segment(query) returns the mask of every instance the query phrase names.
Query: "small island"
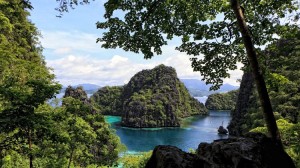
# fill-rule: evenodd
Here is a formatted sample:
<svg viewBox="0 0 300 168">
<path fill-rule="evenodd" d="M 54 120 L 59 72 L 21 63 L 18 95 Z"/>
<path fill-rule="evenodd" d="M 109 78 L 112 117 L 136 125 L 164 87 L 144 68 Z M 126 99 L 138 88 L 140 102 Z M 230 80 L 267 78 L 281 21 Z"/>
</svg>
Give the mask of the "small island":
<svg viewBox="0 0 300 168">
<path fill-rule="evenodd" d="M 205 103 L 206 108 L 210 110 L 231 110 L 231 111 L 235 109 L 236 101 L 238 96 L 239 90 L 233 90 L 228 92 L 222 93 L 217 93 L 209 95 Z"/>
<path fill-rule="evenodd" d="M 190 95 L 183 83 L 178 79 L 177 74 L 174 68 L 163 65 L 160 65 L 150 70 L 143 70 L 134 75 L 131 79 L 128 84 L 123 87 L 104 87 L 97 91 L 90 99 L 100 108 L 105 107 L 105 114 L 112 115 L 118 115 L 122 116 L 122 126 L 138 128 L 169 127 L 179 127 L 181 119 L 187 117 L 194 115 L 206 115 L 208 112 L 204 105 Z M 111 99 L 101 99 L 101 97 L 108 97 Z"/>
</svg>

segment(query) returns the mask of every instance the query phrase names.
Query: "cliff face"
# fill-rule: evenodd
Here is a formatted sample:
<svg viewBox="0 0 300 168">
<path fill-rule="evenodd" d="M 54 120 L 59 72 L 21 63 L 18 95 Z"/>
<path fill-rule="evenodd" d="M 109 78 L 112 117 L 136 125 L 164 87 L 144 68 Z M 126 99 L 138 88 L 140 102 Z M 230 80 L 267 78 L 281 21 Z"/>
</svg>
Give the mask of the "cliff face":
<svg viewBox="0 0 300 168">
<path fill-rule="evenodd" d="M 246 126 L 242 126 L 246 123 L 246 119 L 245 117 L 249 108 L 254 100 L 253 96 L 254 80 L 251 72 L 245 72 L 242 78 L 242 79 L 239 92 L 235 110 L 231 113 L 232 118 L 230 122 L 228 128 L 227 126 L 230 135 L 239 136 L 240 136 L 249 131 L 249 130 L 244 127 Z M 252 100 L 252 101 L 249 100 L 253 99 Z"/>
<path fill-rule="evenodd" d="M 96 107 L 101 110 L 101 113 L 105 115 L 114 115 L 118 116 L 122 115 L 122 103 L 121 97 L 123 90 L 123 86 L 108 86 L 100 88 L 96 93 L 94 93 L 90 98 L 92 102 L 95 106 Z"/>
<path fill-rule="evenodd" d="M 180 118 L 198 114 L 207 114 L 207 110 L 202 103 L 191 97 L 188 92 L 183 83 L 180 82 L 174 68 L 160 65 L 151 70 L 144 70 L 133 76 L 128 84 L 124 88 L 123 95 L 122 93 L 123 106 L 122 125 L 130 127 L 167 127 L 180 126 Z"/>
<path fill-rule="evenodd" d="M 69 97 L 73 97 L 73 98 L 81 100 L 84 103 L 89 103 L 89 100 L 85 91 L 84 91 L 83 87 L 80 87 L 74 88 L 70 86 L 68 86 L 65 91 L 65 95 L 63 96 L 64 98 Z"/>
<path fill-rule="evenodd" d="M 196 154 L 186 153 L 176 147 L 170 146 L 158 146 L 154 149 L 151 157 L 147 163 L 145 167 L 148 168 L 195 168 L 265 168 L 280 168 L 284 167 L 295 168 L 295 166 L 291 158 L 286 154 L 282 148 L 278 146 L 269 138 L 264 135 L 260 134 L 249 134 L 244 138 L 233 138 L 217 140 L 209 144 L 207 143 L 203 143 L 199 144 Z"/>
<path fill-rule="evenodd" d="M 225 93 L 217 93 L 209 95 L 207 100 L 205 103 L 206 108 L 210 110 L 233 110 L 235 107 L 238 95 L 239 90 L 235 90 Z"/>
</svg>

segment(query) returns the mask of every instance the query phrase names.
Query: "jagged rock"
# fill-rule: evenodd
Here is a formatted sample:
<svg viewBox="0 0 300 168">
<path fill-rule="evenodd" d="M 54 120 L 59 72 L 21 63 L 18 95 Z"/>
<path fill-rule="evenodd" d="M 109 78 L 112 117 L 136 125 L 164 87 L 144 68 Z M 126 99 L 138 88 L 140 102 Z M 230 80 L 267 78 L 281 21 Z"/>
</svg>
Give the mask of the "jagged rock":
<svg viewBox="0 0 300 168">
<path fill-rule="evenodd" d="M 152 155 L 146 166 L 148 168 L 161 168 L 165 167 L 180 168 L 186 167 L 193 168 L 259 168 L 296 168 L 291 158 L 275 143 L 269 138 L 262 134 L 252 133 L 243 138 L 231 138 L 227 139 L 217 140 L 210 144 L 208 143 L 201 143 L 198 147 L 196 155 L 192 154 L 186 153 L 175 147 L 167 146 L 157 146 L 154 150 Z"/>
<path fill-rule="evenodd" d="M 221 134 L 227 134 L 228 133 L 227 129 L 226 129 L 222 126 L 221 125 L 218 129 L 218 133 Z"/>
<path fill-rule="evenodd" d="M 192 97 L 191 97 L 183 83 L 178 78 L 174 68 L 160 65 L 153 69 L 140 71 L 132 77 L 128 84 L 124 86 L 122 97 L 123 101 L 123 106 L 122 125 L 129 127 L 169 127 L 180 126 L 180 119 L 189 116 L 199 114 L 207 114 L 207 110 L 204 105 Z"/>
<path fill-rule="evenodd" d="M 72 98 L 80 100 L 83 104 L 87 105 L 90 109 L 89 109 L 91 113 L 96 114 L 94 113 L 98 113 L 98 110 L 93 107 L 90 100 L 87 95 L 87 94 L 84 90 L 82 86 L 76 87 L 78 88 L 73 88 L 72 86 L 68 86 L 65 91 L 65 93 L 63 97 L 63 98 L 72 97 Z M 62 105 L 64 105 L 64 101 L 63 100 Z"/>
<path fill-rule="evenodd" d="M 87 95 L 82 86 L 76 87 L 78 88 L 73 88 L 72 86 L 68 86 L 65 91 L 65 95 L 63 96 L 64 98 L 69 97 L 73 97 L 73 98 L 81 100 L 84 103 L 89 103 L 89 100 Z"/>
<path fill-rule="evenodd" d="M 228 126 L 229 135 L 240 136 L 250 131 L 247 129 L 245 129 L 245 126 L 242 126 L 246 123 L 246 119 L 245 117 L 249 107 L 253 104 L 250 100 L 251 100 L 251 96 L 253 95 L 254 85 L 254 80 L 253 76 L 251 72 L 245 72 L 243 75 L 240 87 L 237 101 L 235 110 L 233 110 L 231 114 L 232 118 Z"/>
<path fill-rule="evenodd" d="M 166 146 L 158 145 L 160 146 L 156 146 L 151 157 L 147 163 L 145 168 L 192 168 L 201 166 L 201 163 L 203 166 L 203 162 L 197 158 L 195 154 L 187 153 L 176 147 L 172 146 Z"/>
</svg>

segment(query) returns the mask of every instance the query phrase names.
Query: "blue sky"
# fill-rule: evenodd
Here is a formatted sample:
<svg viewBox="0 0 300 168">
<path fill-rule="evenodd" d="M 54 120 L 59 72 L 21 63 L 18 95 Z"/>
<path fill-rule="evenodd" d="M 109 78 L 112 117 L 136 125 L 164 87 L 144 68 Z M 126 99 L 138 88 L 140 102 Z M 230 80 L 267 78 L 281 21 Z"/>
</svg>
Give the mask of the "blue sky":
<svg viewBox="0 0 300 168">
<path fill-rule="evenodd" d="M 178 74 L 179 78 L 201 79 L 199 72 L 193 72 L 188 56 L 175 50 L 175 46 L 178 46 L 180 41 L 175 39 L 169 42 L 167 46 L 163 47 L 163 54 L 156 56 L 150 60 L 143 59 L 143 55 L 130 52 L 126 52 L 121 49 L 103 49 L 100 45 L 96 43 L 96 39 L 101 36 L 103 30 L 96 29 L 96 21 L 103 21 L 104 8 L 103 6 L 104 0 L 96 0 L 89 5 L 79 6 L 74 10 L 70 10 L 69 13 L 64 13 L 61 18 L 56 17 L 59 13 L 54 9 L 59 5 L 55 0 L 31 0 L 32 4 L 34 8 L 31 12 L 30 20 L 35 24 L 41 33 L 42 37 L 40 40 L 44 48 L 43 55 L 44 55 L 48 66 L 52 67 L 58 81 L 64 85 L 74 85 L 84 83 L 90 83 L 97 84 L 101 86 L 110 85 L 121 85 L 127 83 L 134 74 L 143 69 L 150 69 L 160 64 L 164 64 L 175 68 Z M 240 85 L 235 81 L 241 78 L 242 73 L 240 70 L 230 71 L 231 77 L 223 82 L 235 85 Z"/>
</svg>

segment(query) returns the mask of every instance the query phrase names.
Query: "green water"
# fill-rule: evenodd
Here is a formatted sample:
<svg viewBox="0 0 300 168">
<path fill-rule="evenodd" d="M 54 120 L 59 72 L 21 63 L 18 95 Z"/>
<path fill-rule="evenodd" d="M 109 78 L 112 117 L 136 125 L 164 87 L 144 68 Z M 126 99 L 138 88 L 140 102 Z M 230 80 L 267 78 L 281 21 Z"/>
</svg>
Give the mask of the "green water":
<svg viewBox="0 0 300 168">
<path fill-rule="evenodd" d="M 120 126 L 121 117 L 113 116 L 105 116 L 106 121 L 111 124 L 111 127 L 115 129 L 117 134 L 121 138 L 122 143 L 126 145 L 129 153 L 142 152 L 152 150 L 155 146 L 160 145 L 171 145 L 179 147 L 183 150 L 188 151 L 190 148 L 195 149 L 197 148 L 200 142 L 211 142 L 216 139 L 228 138 L 228 135 L 218 135 L 217 129 L 223 122 L 223 126 L 227 126 L 231 118 L 229 111 L 210 111 L 209 116 L 195 116 L 187 118 L 183 122 L 182 127 L 168 128 L 129 128 Z"/>
</svg>

